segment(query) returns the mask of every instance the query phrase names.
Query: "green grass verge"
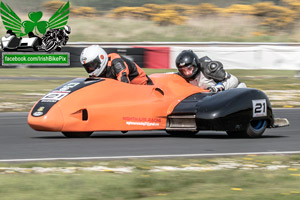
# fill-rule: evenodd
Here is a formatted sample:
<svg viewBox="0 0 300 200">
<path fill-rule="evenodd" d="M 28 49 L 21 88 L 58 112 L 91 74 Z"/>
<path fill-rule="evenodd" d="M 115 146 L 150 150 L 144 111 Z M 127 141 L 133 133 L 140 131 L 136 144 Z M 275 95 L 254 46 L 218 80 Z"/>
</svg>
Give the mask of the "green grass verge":
<svg viewBox="0 0 300 200">
<path fill-rule="evenodd" d="M 83 68 L 34 68 L 18 69 L 0 68 L 0 112 L 19 111 L 28 112 L 35 102 L 44 95 L 53 89 L 62 84 L 77 77 L 87 77 L 87 75 Z M 295 77 L 296 71 L 282 70 L 227 70 L 231 73 L 239 77 L 240 81 L 245 82 L 248 87 L 257 88 L 266 91 L 272 102 L 275 107 L 289 106 L 298 107 L 300 100 L 300 95 L 298 90 L 300 89 L 300 79 Z M 162 73 L 177 70 L 159 69 L 145 69 L 147 74 L 158 73 Z M 46 78 L 41 80 L 34 80 L 37 78 Z M 59 80 L 55 80 L 55 78 L 60 78 Z"/>
<path fill-rule="evenodd" d="M 231 73 L 235 75 L 239 78 L 239 80 L 246 83 L 249 87 L 256 88 L 264 90 L 295 90 L 300 89 L 300 79 L 295 77 L 296 73 L 298 72 L 291 70 L 227 70 Z"/>
<path fill-rule="evenodd" d="M 208 158 L 164 159 L 156 160 L 149 159 L 106 161 L 72 162 L 50 162 L 36 163 L 32 162 L 22 163 L 0 163 L 0 193 L 1 199 L 5 200 L 20 199 L 25 200 L 38 199 L 75 200 L 118 199 L 141 199 L 145 200 L 159 199 L 163 200 L 165 199 L 190 200 L 209 199 L 232 200 L 237 199 L 254 200 L 258 199 L 271 200 L 295 200 L 300 198 L 300 191 L 299 187 L 300 181 L 300 165 L 299 163 L 300 155 L 279 156 L 261 156 L 250 155 L 242 157 Z M 79 167 L 94 167 L 92 166 L 121 167 L 131 167 L 132 171 L 128 173 L 117 173 L 112 170 L 91 172 L 76 170 Z M 172 166 L 181 169 L 189 167 L 202 166 L 214 167 L 221 164 L 225 168 L 217 170 L 213 169 L 203 170 L 181 170 L 156 172 L 150 171 L 160 166 Z M 35 167 L 62 167 L 66 168 L 70 167 L 76 171 L 66 173 L 60 172 L 43 172 L 39 173 L 30 171 Z M 268 170 L 267 167 L 271 167 L 282 166 L 281 169 Z M 238 167 L 231 167 L 230 163 L 240 164 Z M 3 167 L 10 167 L 11 170 L 7 169 L 4 172 Z M 26 171 L 28 172 L 18 172 L 20 168 Z M 226 168 L 224 163 L 228 163 Z M 17 166 L 19 169 L 14 170 Z"/>
</svg>

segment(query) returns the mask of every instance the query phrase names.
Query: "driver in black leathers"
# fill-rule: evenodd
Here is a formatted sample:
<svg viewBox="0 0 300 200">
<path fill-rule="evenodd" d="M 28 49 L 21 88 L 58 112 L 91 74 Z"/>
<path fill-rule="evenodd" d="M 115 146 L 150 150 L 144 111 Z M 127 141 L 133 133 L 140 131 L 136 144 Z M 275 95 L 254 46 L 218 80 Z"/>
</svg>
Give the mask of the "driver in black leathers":
<svg viewBox="0 0 300 200">
<path fill-rule="evenodd" d="M 246 87 L 245 83 L 240 83 L 237 77 L 225 71 L 221 62 L 211 60 L 209 57 L 205 56 L 199 59 L 197 55 L 191 50 L 184 50 L 177 56 L 176 61 L 176 66 L 178 70 L 179 75 L 181 76 L 193 85 L 198 86 L 203 89 L 207 89 L 214 93 L 232 88 L 241 87 Z"/>
</svg>

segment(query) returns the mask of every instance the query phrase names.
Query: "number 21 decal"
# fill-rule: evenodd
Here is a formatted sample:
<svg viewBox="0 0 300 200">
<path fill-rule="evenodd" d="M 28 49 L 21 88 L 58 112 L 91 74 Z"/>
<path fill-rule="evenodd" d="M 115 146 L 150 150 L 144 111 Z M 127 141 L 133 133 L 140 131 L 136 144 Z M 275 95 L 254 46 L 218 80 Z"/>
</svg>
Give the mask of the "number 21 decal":
<svg viewBox="0 0 300 200">
<path fill-rule="evenodd" d="M 252 100 L 253 108 L 253 117 L 256 117 L 267 116 L 267 108 L 266 99 L 261 99 L 257 100 Z"/>
</svg>

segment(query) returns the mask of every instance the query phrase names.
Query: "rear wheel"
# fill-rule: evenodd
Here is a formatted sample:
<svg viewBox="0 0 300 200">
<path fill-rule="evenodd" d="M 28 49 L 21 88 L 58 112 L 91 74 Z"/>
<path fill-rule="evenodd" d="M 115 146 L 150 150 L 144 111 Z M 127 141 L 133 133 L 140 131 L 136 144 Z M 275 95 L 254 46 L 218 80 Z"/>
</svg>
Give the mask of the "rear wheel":
<svg viewBox="0 0 300 200">
<path fill-rule="evenodd" d="M 197 131 L 173 131 L 167 130 L 166 132 L 170 135 L 176 137 L 190 137 L 194 136 L 199 132 Z"/>
<path fill-rule="evenodd" d="M 267 126 L 267 120 L 254 120 L 250 122 L 246 130 L 240 131 L 227 131 L 227 134 L 232 137 L 247 137 L 254 138 L 261 137 L 265 130 Z"/>
<path fill-rule="evenodd" d="M 90 137 L 90 135 L 94 132 L 62 132 L 63 134 L 64 135 L 69 138 L 85 138 Z"/>
</svg>

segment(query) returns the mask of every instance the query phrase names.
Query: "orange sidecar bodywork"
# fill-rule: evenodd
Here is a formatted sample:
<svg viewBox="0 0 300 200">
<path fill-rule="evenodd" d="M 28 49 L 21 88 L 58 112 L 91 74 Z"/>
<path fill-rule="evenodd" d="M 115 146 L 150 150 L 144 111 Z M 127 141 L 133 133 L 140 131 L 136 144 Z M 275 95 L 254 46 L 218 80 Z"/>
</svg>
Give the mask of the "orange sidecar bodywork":
<svg viewBox="0 0 300 200">
<path fill-rule="evenodd" d="M 193 94 L 206 91 L 199 88 L 188 83 L 182 78 L 175 74 L 154 74 L 150 76 L 155 85 L 136 85 L 124 83 L 111 79 L 75 79 L 57 88 L 38 101 L 29 113 L 28 120 L 28 124 L 34 129 L 40 131 L 82 132 L 93 131 L 118 131 L 141 130 L 162 130 L 166 129 L 167 117 L 173 110 L 178 103 L 187 97 Z"/>
</svg>

